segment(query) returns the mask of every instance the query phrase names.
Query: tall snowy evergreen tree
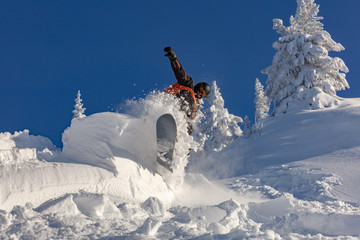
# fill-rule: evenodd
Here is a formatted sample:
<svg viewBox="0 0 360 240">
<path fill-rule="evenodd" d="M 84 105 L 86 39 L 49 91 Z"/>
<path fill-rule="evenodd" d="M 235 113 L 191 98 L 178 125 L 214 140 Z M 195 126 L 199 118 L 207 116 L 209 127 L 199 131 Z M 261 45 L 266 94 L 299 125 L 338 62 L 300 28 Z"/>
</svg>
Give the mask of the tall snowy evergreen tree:
<svg viewBox="0 0 360 240">
<path fill-rule="evenodd" d="M 78 119 L 86 117 L 86 115 L 84 113 L 86 109 L 87 108 L 83 108 L 83 104 L 82 102 L 80 90 L 78 90 L 77 97 L 74 101 L 75 101 L 74 110 L 72 111 L 74 115 L 73 114 L 73 119 Z"/>
<path fill-rule="evenodd" d="M 348 69 L 342 59 L 336 57 L 333 58 L 328 55 L 328 51 L 341 51 L 345 48 L 339 43 L 334 42 L 329 33 L 323 29 L 323 24 L 319 21 L 324 18 L 318 16 L 319 10 L 319 5 L 314 3 L 314 0 L 297 0 L 298 7 L 295 17 L 291 16 L 289 28 L 284 26 L 282 20 L 278 19 L 273 19 L 273 28 L 282 36 L 272 46 L 278 51 L 274 57 L 272 66 L 265 69 L 261 72 L 268 75 L 267 86 L 265 93 L 269 99 L 274 101 L 274 114 L 287 112 L 291 106 L 309 107 L 313 109 L 327 107 L 338 103 L 336 92 L 350 87 L 349 86 L 345 77 Z"/>
<path fill-rule="evenodd" d="M 202 111 L 205 117 L 205 122 L 200 125 L 201 130 L 207 137 L 204 144 L 204 148 L 208 150 L 217 151 L 221 150 L 238 137 L 243 133 L 238 125 L 239 122 L 243 122 L 241 118 L 229 113 L 227 109 L 224 106 L 224 101 L 221 95 L 220 90 L 215 80 L 212 85 L 211 92 L 206 99 L 209 101 L 209 107 Z"/>
<path fill-rule="evenodd" d="M 255 85 L 255 101 L 254 99 L 256 111 L 255 112 L 255 122 L 256 130 L 261 134 L 262 125 L 262 121 L 261 120 L 269 116 L 268 112 L 269 112 L 270 105 L 268 99 L 265 95 L 264 90 L 264 88 L 260 81 L 256 78 Z"/>
<path fill-rule="evenodd" d="M 255 121 L 258 121 L 267 117 L 268 117 L 269 107 L 270 107 L 269 104 L 267 96 L 265 96 L 264 89 L 264 88 L 260 81 L 256 78 L 255 85 L 255 101 L 254 99 L 256 109 L 255 114 Z"/>
</svg>

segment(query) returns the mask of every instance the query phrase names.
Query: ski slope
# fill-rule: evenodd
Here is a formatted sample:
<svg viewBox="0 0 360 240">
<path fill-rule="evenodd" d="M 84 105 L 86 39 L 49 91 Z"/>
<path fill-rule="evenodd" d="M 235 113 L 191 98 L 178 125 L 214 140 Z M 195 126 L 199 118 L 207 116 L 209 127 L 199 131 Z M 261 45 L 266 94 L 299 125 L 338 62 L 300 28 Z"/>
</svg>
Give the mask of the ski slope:
<svg viewBox="0 0 360 240">
<path fill-rule="evenodd" d="M 312 111 L 299 111 L 265 119 L 261 134 L 253 134 L 250 138 L 240 137 L 221 152 L 211 151 L 193 152 L 188 159 L 187 153 L 194 140 L 186 134 L 186 124 L 180 113 L 175 109 L 173 100 L 161 94 L 154 93 L 139 101 L 128 102 L 123 113 L 99 113 L 80 119 L 75 119 L 63 134 L 63 150 L 58 149 L 45 137 L 32 135 L 26 130 L 14 133 L 0 133 L 0 239 L 229 239 L 360 239 L 360 128 L 360 99 L 339 99 L 340 106 Z M 175 117 L 178 127 L 178 140 L 175 151 L 175 173 L 170 174 L 159 167 L 154 159 L 154 127 L 157 117 L 168 112 Z"/>
</svg>

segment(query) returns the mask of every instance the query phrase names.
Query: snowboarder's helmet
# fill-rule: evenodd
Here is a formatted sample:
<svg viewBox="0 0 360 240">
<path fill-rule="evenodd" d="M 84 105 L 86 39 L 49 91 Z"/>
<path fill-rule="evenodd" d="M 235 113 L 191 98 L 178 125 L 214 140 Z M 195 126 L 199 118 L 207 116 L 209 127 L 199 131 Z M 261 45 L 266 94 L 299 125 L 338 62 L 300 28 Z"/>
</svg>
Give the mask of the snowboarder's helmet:
<svg viewBox="0 0 360 240">
<path fill-rule="evenodd" d="M 196 97 L 201 98 L 205 97 L 211 92 L 211 88 L 210 88 L 209 84 L 208 84 L 205 82 L 201 82 L 197 84 L 196 84 L 194 88 L 194 91 L 197 96 L 197 93 L 200 92 L 201 94 L 201 96 L 198 96 Z"/>
</svg>

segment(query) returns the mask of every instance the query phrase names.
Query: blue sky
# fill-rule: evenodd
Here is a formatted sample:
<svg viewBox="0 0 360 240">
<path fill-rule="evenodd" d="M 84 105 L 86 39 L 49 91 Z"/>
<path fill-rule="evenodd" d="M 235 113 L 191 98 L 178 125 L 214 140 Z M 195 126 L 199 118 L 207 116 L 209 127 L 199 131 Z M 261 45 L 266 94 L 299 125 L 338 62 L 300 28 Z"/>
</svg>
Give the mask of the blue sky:
<svg viewBox="0 0 360 240">
<path fill-rule="evenodd" d="M 31 134 L 49 137 L 57 146 L 61 146 L 61 134 L 70 123 L 77 90 L 81 90 L 86 115 L 112 110 L 127 99 L 140 97 L 154 89 L 163 89 L 175 82 L 168 60 L 164 57 L 163 47 L 172 46 L 187 72 L 196 81 L 217 81 L 225 101 L 225 105 L 231 113 L 243 117 L 247 115 L 253 118 L 254 112 L 254 82 L 257 77 L 265 85 L 267 76 L 261 74 L 261 70 L 271 65 L 275 51 L 271 45 L 279 37 L 272 27 L 272 18 L 281 18 L 287 26 L 290 15 L 294 15 L 296 10 L 296 0 L 226 0 L 195 0 L 173 1 L 165 0 L 143 1 L 134 0 L 124 1 L 63 0 L 25 1 L 0 1 L 0 132 L 11 132 L 29 129 Z M 337 56 L 343 59 L 350 70 L 346 76 L 351 88 L 337 93 L 343 97 L 360 97 L 360 70 L 358 58 L 360 51 L 359 9 L 360 0 L 316 0 L 320 5 L 320 16 L 324 16 L 324 29 L 328 31 L 336 42 L 340 42 L 347 50 L 340 53 L 331 52 L 330 56 Z"/>
</svg>

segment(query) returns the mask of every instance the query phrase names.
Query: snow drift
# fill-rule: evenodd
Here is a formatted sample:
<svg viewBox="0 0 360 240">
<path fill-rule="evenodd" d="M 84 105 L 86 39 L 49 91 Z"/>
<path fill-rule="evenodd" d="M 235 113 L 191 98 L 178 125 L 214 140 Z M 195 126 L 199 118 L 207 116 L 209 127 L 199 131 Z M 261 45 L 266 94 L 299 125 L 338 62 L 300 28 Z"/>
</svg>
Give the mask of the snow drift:
<svg viewBox="0 0 360 240">
<path fill-rule="evenodd" d="M 74 119 L 70 127 L 66 129 L 63 135 L 63 155 L 73 161 L 99 167 L 118 174 L 121 166 L 116 164 L 116 157 L 132 159 L 144 167 L 152 170 L 155 169 L 156 157 L 156 141 L 155 122 L 151 119 L 141 119 L 122 114 L 108 112 L 95 114 L 81 119 Z"/>
<path fill-rule="evenodd" d="M 83 118 L 73 119 L 70 127 L 63 132 L 63 148 L 61 152 L 54 147 L 49 139 L 39 136 L 32 136 L 26 131 L 14 134 L 2 133 L 0 140 L 2 144 L 0 153 L 1 164 L 7 166 L 1 169 L 1 190 L 0 207 L 9 211 L 14 205 L 23 205 L 27 202 L 37 205 L 49 199 L 56 198 L 68 193 L 87 192 L 112 195 L 124 201 L 140 202 L 151 196 L 160 197 L 165 204 L 169 204 L 173 198 L 171 187 L 182 182 L 184 177 L 184 169 L 187 163 L 188 144 L 191 139 L 186 132 L 186 126 L 179 130 L 176 151 L 174 159 L 174 175 L 156 163 L 156 137 L 155 126 L 157 118 L 163 114 L 169 113 L 176 117 L 177 123 L 180 127 L 186 123 L 184 116 L 176 109 L 177 105 L 174 98 L 160 93 L 149 94 L 146 100 L 128 102 L 127 107 L 132 110 L 136 109 L 137 116 L 110 112 L 96 114 Z M 24 194 L 30 194 L 30 198 L 23 198 Z"/>
<path fill-rule="evenodd" d="M 69 159 L 72 162 L 76 162 L 98 167 L 103 168 L 118 175 L 123 166 L 115 159 L 120 158 L 130 159 L 138 164 L 141 168 L 145 168 L 154 173 L 159 173 L 166 179 L 168 184 L 176 184 L 182 181 L 184 174 L 184 169 L 187 164 L 187 155 L 193 138 L 187 135 L 187 124 L 183 113 L 179 111 L 177 100 L 171 96 L 154 92 L 145 99 L 138 101 L 132 101 L 127 103 L 128 114 L 113 113 L 111 112 L 94 114 L 85 118 L 73 119 L 70 127 L 63 132 L 63 147 L 62 156 Z M 178 126 L 177 141 L 173 161 L 174 174 L 169 172 L 156 162 L 157 151 L 156 128 L 156 122 L 160 116 L 165 114 L 171 114 L 175 119 Z"/>
</svg>

